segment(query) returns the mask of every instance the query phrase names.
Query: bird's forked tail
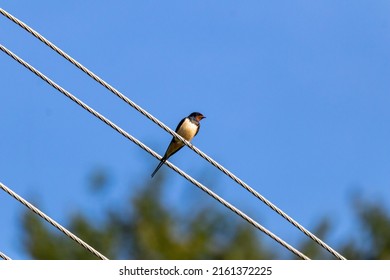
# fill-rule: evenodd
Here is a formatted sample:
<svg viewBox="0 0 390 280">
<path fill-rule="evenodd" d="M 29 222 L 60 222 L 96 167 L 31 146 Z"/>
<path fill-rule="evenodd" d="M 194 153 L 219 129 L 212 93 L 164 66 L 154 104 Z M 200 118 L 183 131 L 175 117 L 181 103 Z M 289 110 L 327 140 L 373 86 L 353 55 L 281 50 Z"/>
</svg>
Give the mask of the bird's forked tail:
<svg viewBox="0 0 390 280">
<path fill-rule="evenodd" d="M 158 165 L 151 175 L 151 177 L 153 177 L 165 162 L 167 159 L 164 157 L 163 157 Z"/>
</svg>

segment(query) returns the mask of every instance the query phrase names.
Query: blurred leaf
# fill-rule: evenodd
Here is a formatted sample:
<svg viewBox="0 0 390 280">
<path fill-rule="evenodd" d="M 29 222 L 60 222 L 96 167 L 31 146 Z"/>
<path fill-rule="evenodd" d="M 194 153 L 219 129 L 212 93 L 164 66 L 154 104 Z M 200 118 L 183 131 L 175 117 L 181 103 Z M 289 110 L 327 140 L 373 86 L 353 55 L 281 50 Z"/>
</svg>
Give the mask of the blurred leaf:
<svg viewBox="0 0 390 280">
<path fill-rule="evenodd" d="M 269 258 L 273 255 L 261 244 L 257 230 L 228 211 L 219 214 L 215 207 L 206 206 L 202 201 L 204 193 L 199 191 L 200 196 L 195 195 L 190 199 L 194 201 L 198 200 L 197 211 L 191 211 L 186 214 L 176 211 L 174 205 L 164 205 L 162 197 L 163 189 L 168 186 L 164 183 L 164 176 L 158 176 L 156 180 L 149 181 L 140 188 L 128 188 L 141 190 L 137 193 L 128 196 L 129 203 L 119 208 L 120 203 L 106 209 L 106 215 L 104 223 L 98 223 L 92 218 L 88 220 L 84 215 L 69 216 L 69 229 L 92 246 L 109 257 L 124 259 L 254 259 Z M 24 218 L 25 240 L 26 248 L 33 258 L 40 259 L 94 259 L 95 257 L 79 245 L 66 237 L 61 233 L 56 232 L 30 212 L 26 212 Z M 100 171 L 91 177 L 92 185 L 100 186 L 106 182 L 108 178 L 103 178 L 105 173 Z"/>
<path fill-rule="evenodd" d="M 69 229 L 78 236 L 109 258 L 120 259 L 281 259 L 279 244 L 273 244 L 272 250 L 263 244 L 259 231 L 229 211 L 219 212 L 214 204 L 210 205 L 204 204 L 204 192 L 199 192 L 191 197 L 191 207 L 196 206 L 192 211 L 178 211 L 180 205 L 169 205 L 163 202 L 164 189 L 170 187 L 165 182 L 163 173 L 154 180 L 147 181 L 144 186 L 132 186 L 128 189 L 137 191 L 128 194 L 128 198 L 122 197 L 121 202 L 106 208 L 104 222 L 81 214 L 69 216 Z M 390 215 L 384 206 L 377 203 L 370 203 L 357 198 L 354 202 L 355 213 L 361 229 L 358 233 L 356 241 L 351 239 L 340 248 L 334 248 L 349 259 L 390 259 Z M 33 259 L 96 259 L 93 255 L 30 212 L 25 212 L 23 222 L 25 247 Z M 298 249 L 313 259 L 334 259 L 327 251 L 310 239 L 304 236 Z M 323 218 L 312 232 L 326 242 L 326 238 L 332 231 L 332 221 L 328 218 Z M 105 172 L 99 171 L 91 179 L 91 184 L 101 188 L 108 180 Z"/>
</svg>

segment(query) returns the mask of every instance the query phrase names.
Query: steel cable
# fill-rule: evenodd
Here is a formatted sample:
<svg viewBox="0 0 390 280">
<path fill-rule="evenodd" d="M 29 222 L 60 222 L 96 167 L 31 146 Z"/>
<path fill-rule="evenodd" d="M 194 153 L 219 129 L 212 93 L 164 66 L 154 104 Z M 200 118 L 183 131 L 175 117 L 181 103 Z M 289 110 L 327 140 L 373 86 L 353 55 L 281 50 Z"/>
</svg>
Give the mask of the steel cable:
<svg viewBox="0 0 390 280">
<path fill-rule="evenodd" d="M 57 90 L 73 101 L 87 111 L 102 121 L 115 130 L 159 160 L 162 158 L 159 155 L 143 143 L 128 133 L 105 117 L 96 111 L 67 91 L 50 79 L 2 45 L 0 45 L 0 49 L 9 56 L 25 67 Z M 205 186 L 168 161 L 165 163 L 171 168 L 196 186 L 245 220 L 270 237 L 300 258 L 308 260 L 308 257 L 273 233 L 261 225 L 237 208 L 210 190 Z"/>
</svg>

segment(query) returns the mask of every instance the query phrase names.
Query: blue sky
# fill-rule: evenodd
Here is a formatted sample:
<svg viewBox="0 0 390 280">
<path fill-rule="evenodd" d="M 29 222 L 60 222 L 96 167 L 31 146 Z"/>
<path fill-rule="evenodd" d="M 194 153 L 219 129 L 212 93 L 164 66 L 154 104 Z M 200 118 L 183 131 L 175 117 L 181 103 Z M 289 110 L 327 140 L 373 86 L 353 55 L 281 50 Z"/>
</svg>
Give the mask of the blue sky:
<svg viewBox="0 0 390 280">
<path fill-rule="evenodd" d="M 328 241 L 335 246 L 353 235 L 357 228 L 351 211 L 350 198 L 357 191 L 366 199 L 385 204 L 390 204 L 390 110 L 390 22 L 388 1 L 77 1 L 7 1 L 1 7 L 35 29 L 142 107 L 174 129 L 181 118 L 194 111 L 201 111 L 206 117 L 193 144 L 222 164 L 310 230 L 326 215 L 334 221 L 334 231 Z M 0 180 L 21 195 L 38 202 L 42 210 L 64 225 L 70 213 L 77 211 L 98 212 L 101 205 L 118 202 L 129 186 L 148 181 L 157 161 L 149 155 L 69 100 L 1 52 L 0 131 Z M 158 152 L 163 153 L 171 136 L 121 101 L 23 30 L 5 18 L 0 17 L 1 43 L 127 131 Z M 199 179 L 205 174 L 217 178 L 210 187 L 254 217 L 294 246 L 303 236 L 246 193 L 189 149 L 185 148 L 172 158 L 172 162 Z M 20 218 L 24 208 L 4 193 L 0 193 L 0 226 L 0 250 L 15 259 L 27 258 L 21 249 Z M 107 169 L 113 179 L 114 189 L 98 202 L 85 189 L 91 172 L 97 168 Z M 195 191 L 193 186 L 164 166 L 172 192 L 167 199 L 177 201 Z M 205 203 L 214 203 L 205 194 Z"/>
</svg>

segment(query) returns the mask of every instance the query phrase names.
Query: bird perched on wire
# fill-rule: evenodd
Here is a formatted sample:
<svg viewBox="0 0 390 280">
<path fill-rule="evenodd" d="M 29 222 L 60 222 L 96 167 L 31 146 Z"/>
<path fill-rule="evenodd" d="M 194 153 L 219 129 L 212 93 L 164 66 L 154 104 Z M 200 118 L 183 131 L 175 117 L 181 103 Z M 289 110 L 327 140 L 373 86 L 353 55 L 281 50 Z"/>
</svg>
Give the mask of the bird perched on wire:
<svg viewBox="0 0 390 280">
<path fill-rule="evenodd" d="M 193 112 L 187 117 L 181 120 L 176 129 L 175 132 L 181 136 L 187 141 L 191 141 L 198 132 L 200 127 L 200 122 L 205 116 L 198 112 Z M 151 175 L 152 178 L 160 168 L 166 161 L 167 159 L 181 149 L 185 144 L 177 138 L 173 137 L 165 153 L 160 162 L 154 171 Z"/>
</svg>

